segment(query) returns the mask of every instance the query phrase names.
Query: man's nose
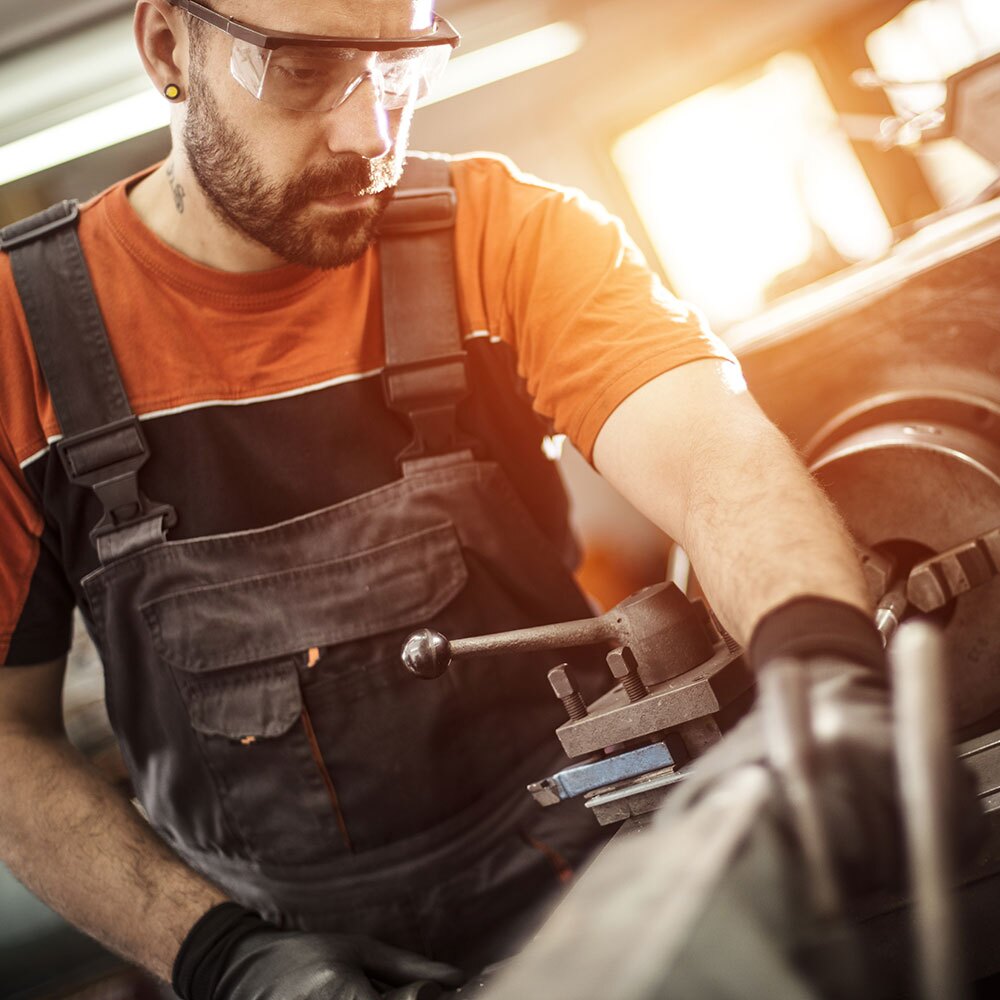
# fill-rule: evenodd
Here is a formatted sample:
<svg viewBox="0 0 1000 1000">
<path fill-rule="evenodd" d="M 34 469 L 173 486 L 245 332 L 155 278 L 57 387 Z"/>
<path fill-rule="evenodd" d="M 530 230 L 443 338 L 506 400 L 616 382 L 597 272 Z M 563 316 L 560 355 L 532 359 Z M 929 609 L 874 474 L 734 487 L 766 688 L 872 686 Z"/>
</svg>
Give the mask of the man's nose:
<svg viewBox="0 0 1000 1000">
<path fill-rule="evenodd" d="M 336 153 L 353 152 L 370 159 L 375 159 L 388 153 L 392 144 L 388 118 L 382 100 L 381 80 L 369 72 L 353 90 L 344 102 L 328 114 L 327 142 L 331 151 Z"/>
</svg>

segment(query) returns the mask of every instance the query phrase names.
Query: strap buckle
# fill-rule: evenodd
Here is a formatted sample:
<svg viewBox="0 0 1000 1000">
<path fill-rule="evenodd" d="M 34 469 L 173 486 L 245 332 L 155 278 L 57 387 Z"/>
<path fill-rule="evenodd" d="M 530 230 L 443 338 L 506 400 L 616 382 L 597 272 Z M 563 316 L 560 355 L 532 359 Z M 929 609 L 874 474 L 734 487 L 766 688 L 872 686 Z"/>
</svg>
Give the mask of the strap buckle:
<svg viewBox="0 0 1000 1000">
<path fill-rule="evenodd" d="M 94 490 L 106 510 L 104 515 L 90 533 L 91 541 L 96 545 L 98 540 L 126 528 L 150 521 L 160 520 L 164 532 L 177 524 L 177 515 L 173 507 L 167 504 L 152 503 L 138 487 L 136 472 L 129 472 L 95 486 Z"/>
<path fill-rule="evenodd" d="M 457 195 L 453 187 L 402 188 L 397 190 L 384 215 L 379 227 L 379 233 L 381 238 L 438 231 L 453 228 L 457 213 Z"/>
<path fill-rule="evenodd" d="M 70 483 L 93 489 L 104 509 L 104 515 L 89 535 L 95 544 L 97 539 L 134 525 L 157 518 L 162 519 L 164 531 L 177 523 L 176 513 L 170 505 L 151 502 L 139 489 L 138 472 L 149 458 L 150 452 L 137 417 L 133 415 L 102 427 L 66 438 L 55 445 Z"/>
<path fill-rule="evenodd" d="M 459 402 L 469 394 L 466 368 L 466 353 L 460 352 L 387 367 L 382 376 L 386 403 L 391 410 L 408 416 L 415 436 L 410 444 L 398 457 L 399 462 L 468 449 L 472 440 L 458 430 L 457 409 Z"/>
<path fill-rule="evenodd" d="M 79 216 L 79 203 L 75 200 L 66 200 L 59 205 L 38 215 L 0 230 L 0 251 L 7 252 L 36 240 L 49 233 L 76 223 Z"/>
</svg>

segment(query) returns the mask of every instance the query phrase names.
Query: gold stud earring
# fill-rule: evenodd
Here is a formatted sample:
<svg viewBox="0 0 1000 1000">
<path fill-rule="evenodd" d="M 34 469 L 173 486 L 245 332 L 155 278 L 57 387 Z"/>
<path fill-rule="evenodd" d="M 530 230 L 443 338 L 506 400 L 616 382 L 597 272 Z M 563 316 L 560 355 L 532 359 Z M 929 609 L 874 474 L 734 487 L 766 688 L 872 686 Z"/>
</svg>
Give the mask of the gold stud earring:
<svg viewBox="0 0 1000 1000">
<path fill-rule="evenodd" d="M 168 100 L 175 101 L 179 99 L 181 95 L 180 87 L 174 83 L 170 83 L 165 86 L 163 93 Z"/>
</svg>

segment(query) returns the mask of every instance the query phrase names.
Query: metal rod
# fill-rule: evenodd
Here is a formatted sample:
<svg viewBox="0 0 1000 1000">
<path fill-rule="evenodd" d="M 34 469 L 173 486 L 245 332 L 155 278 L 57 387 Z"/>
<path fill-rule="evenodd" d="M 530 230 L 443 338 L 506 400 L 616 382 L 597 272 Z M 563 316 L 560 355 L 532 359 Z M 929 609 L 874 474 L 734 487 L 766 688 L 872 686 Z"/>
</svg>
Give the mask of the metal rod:
<svg viewBox="0 0 1000 1000">
<path fill-rule="evenodd" d="M 885 594 L 877 606 L 875 614 L 875 624 L 882 637 L 883 647 L 887 645 L 898 629 L 909 606 L 906 590 L 906 582 L 904 581 Z"/>
<path fill-rule="evenodd" d="M 895 734 L 911 886 L 914 897 L 914 923 L 919 974 L 919 995 L 926 1000 L 957 1000 L 967 996 L 960 954 L 957 909 L 955 904 L 950 825 L 953 765 L 948 723 L 944 638 L 940 631 L 924 621 L 913 621 L 901 626 L 889 651 L 894 686 Z"/>
<path fill-rule="evenodd" d="M 457 659 L 468 656 L 483 655 L 521 650 L 528 651 L 565 648 L 595 644 L 608 640 L 624 643 L 628 641 L 628 629 L 626 621 L 619 613 L 612 611 L 598 618 L 541 626 L 497 634 L 452 640 L 449 644 L 451 659 Z"/>
</svg>

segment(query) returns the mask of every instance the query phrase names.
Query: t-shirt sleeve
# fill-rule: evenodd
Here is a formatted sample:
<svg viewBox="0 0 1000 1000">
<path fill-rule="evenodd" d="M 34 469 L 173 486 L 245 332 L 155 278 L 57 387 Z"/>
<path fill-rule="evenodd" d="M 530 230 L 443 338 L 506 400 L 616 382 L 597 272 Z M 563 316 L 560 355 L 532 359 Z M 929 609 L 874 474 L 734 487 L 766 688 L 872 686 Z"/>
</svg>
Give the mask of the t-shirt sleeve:
<svg viewBox="0 0 1000 1000">
<path fill-rule="evenodd" d="M 36 507 L 23 476 L 15 461 L 8 439 L 0 425 L 0 665 L 27 665 L 46 662 L 64 654 L 70 646 L 72 598 L 53 545 L 54 539 L 47 537 L 43 519 Z"/>
<path fill-rule="evenodd" d="M 669 293 L 615 217 L 577 191 L 548 187 L 540 190 L 519 224 L 506 277 L 500 335 L 516 349 L 520 368 L 538 410 L 590 460 L 597 435 L 607 418 L 626 397 L 656 376 L 691 361 L 711 358 L 737 362 L 723 342 L 712 333 L 701 314 Z"/>
<path fill-rule="evenodd" d="M 11 289 L 9 266 L 0 254 L 0 666 L 41 664 L 65 654 L 70 646 L 74 599 L 59 558 L 59 540 L 54 528 L 46 524 L 37 494 L 29 483 L 27 469 L 45 460 L 39 452 L 45 447 L 45 433 L 39 424 L 35 403 L 36 374 L 29 357 L 24 319 Z M 13 443 L 14 427 L 19 433 L 20 449 Z"/>
</svg>

